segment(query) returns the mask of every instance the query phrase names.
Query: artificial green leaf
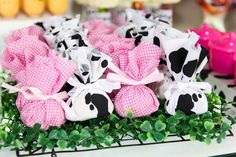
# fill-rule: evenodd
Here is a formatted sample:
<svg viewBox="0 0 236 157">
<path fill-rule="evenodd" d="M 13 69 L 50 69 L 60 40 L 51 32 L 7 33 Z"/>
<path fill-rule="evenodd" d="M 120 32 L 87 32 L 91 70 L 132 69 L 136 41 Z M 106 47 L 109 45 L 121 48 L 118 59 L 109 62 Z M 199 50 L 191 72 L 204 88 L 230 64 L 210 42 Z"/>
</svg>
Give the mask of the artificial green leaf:
<svg viewBox="0 0 236 157">
<path fill-rule="evenodd" d="M 48 142 L 46 145 L 47 148 L 49 149 L 53 149 L 54 148 L 54 144 L 52 142 Z"/>
<path fill-rule="evenodd" d="M 194 120 L 190 120 L 189 123 L 190 126 L 193 127 L 197 127 L 198 126 L 198 122 Z"/>
<path fill-rule="evenodd" d="M 57 139 L 58 137 L 59 131 L 55 129 L 51 131 L 50 132 L 48 137 L 50 138 L 48 139 Z"/>
<path fill-rule="evenodd" d="M 39 144 L 43 146 L 47 144 L 49 141 L 49 139 L 45 136 L 46 135 L 41 133 L 39 136 L 38 140 Z"/>
<path fill-rule="evenodd" d="M 72 141 L 70 141 L 67 146 L 68 147 L 72 149 L 76 148 L 76 142 Z"/>
<path fill-rule="evenodd" d="M 58 133 L 58 139 L 65 140 L 69 139 L 68 138 L 67 132 L 64 130 L 60 130 Z"/>
<path fill-rule="evenodd" d="M 19 139 L 16 139 L 14 143 L 15 144 L 15 148 L 21 148 L 22 146 L 22 144 Z"/>
<path fill-rule="evenodd" d="M 221 99 L 218 97 L 216 98 L 215 99 L 215 104 L 217 105 L 221 105 L 222 103 Z"/>
<path fill-rule="evenodd" d="M 91 137 L 91 134 L 90 134 L 88 129 L 87 128 L 83 128 L 80 133 L 81 138 L 86 139 Z"/>
<path fill-rule="evenodd" d="M 147 132 L 147 134 L 146 134 L 148 139 L 153 139 L 153 136 L 151 132 Z"/>
<path fill-rule="evenodd" d="M 162 133 L 158 132 L 154 132 L 153 135 L 153 136 L 155 140 L 160 142 L 164 141 L 165 137 L 166 136 Z"/>
<path fill-rule="evenodd" d="M 34 126 L 34 130 L 35 132 L 39 132 L 41 127 L 41 124 L 36 123 Z"/>
<path fill-rule="evenodd" d="M 110 128 L 110 124 L 109 123 L 104 125 L 103 124 L 102 128 L 106 133 Z"/>
<path fill-rule="evenodd" d="M 218 136 L 216 142 L 217 140 L 217 142 L 219 145 L 222 141 L 222 137 L 220 136 Z"/>
<path fill-rule="evenodd" d="M 222 139 L 225 139 L 226 135 L 227 135 L 226 132 L 221 132 L 220 137 L 221 135 Z"/>
<path fill-rule="evenodd" d="M 107 146 L 111 146 L 112 142 L 113 144 L 114 138 L 110 136 L 106 136 L 105 139 L 105 143 Z"/>
<path fill-rule="evenodd" d="M 113 122 L 117 122 L 119 119 L 120 118 L 116 115 L 114 114 L 112 114 L 109 116 L 109 120 Z"/>
<path fill-rule="evenodd" d="M 211 136 L 207 135 L 204 141 L 205 143 L 209 145 L 210 143 L 211 145 Z"/>
<path fill-rule="evenodd" d="M 38 148 L 38 144 L 35 140 L 31 145 L 32 149 L 34 150 Z"/>
<path fill-rule="evenodd" d="M 176 133 L 177 131 L 176 127 L 174 126 L 170 126 L 169 129 L 171 133 Z"/>
<path fill-rule="evenodd" d="M 99 137 L 97 136 L 94 138 L 97 144 L 98 143 L 100 145 L 104 144 L 105 140 L 105 138 L 103 137 Z"/>
<path fill-rule="evenodd" d="M 214 127 L 214 123 L 212 122 L 206 121 L 205 123 L 204 121 L 204 126 L 207 131 L 210 132 Z"/>
<path fill-rule="evenodd" d="M 221 123 L 222 122 L 222 118 L 220 117 L 214 117 L 213 120 L 213 122 L 217 123 Z"/>
<path fill-rule="evenodd" d="M 159 120 L 155 123 L 155 127 L 156 131 L 160 131 L 158 132 L 165 130 L 166 128 L 166 124 Z"/>
<path fill-rule="evenodd" d="M 162 114 L 158 116 L 157 119 L 162 121 L 163 122 L 167 121 L 166 120 L 166 117 Z"/>
<path fill-rule="evenodd" d="M 190 134 L 190 137 L 191 141 L 195 141 L 196 139 L 196 135 L 194 134 Z"/>
<path fill-rule="evenodd" d="M 132 119 L 133 117 L 133 111 L 132 110 L 128 110 L 126 113 L 127 118 Z"/>
<path fill-rule="evenodd" d="M 67 147 L 67 141 L 63 140 L 58 140 L 57 142 L 57 146 L 61 149 L 63 150 L 64 149 Z"/>
<path fill-rule="evenodd" d="M 181 120 L 182 119 L 186 119 L 186 117 L 185 113 L 181 111 L 177 111 L 175 115 L 176 119 Z"/>
<path fill-rule="evenodd" d="M 99 137 L 105 137 L 106 135 L 104 129 L 98 129 L 96 130 L 95 131 L 95 135 Z"/>
<path fill-rule="evenodd" d="M 209 111 L 201 115 L 201 118 L 204 120 L 213 118 L 212 117 L 212 113 Z"/>
<path fill-rule="evenodd" d="M 24 141 L 24 143 L 28 143 L 32 141 L 33 141 L 34 137 L 35 139 L 35 134 L 30 134 L 32 135 L 28 135 L 23 139 Z"/>
<path fill-rule="evenodd" d="M 144 133 L 142 133 L 138 135 L 139 139 L 142 141 L 146 141 L 148 138 L 146 134 Z"/>
<path fill-rule="evenodd" d="M 0 131 L 0 138 L 2 141 L 6 141 L 8 135 L 7 132 L 3 131 Z"/>
<path fill-rule="evenodd" d="M 225 132 L 229 130 L 230 129 L 230 125 L 226 124 L 228 123 L 223 122 L 221 126 L 222 131 Z"/>
<path fill-rule="evenodd" d="M 77 141 L 80 139 L 80 133 L 76 130 L 74 130 L 70 133 L 69 138 L 70 140 Z"/>
<path fill-rule="evenodd" d="M 142 131 L 148 132 L 152 130 L 153 129 L 151 123 L 149 121 L 145 120 L 141 125 L 140 127 Z"/>
<path fill-rule="evenodd" d="M 126 127 L 128 122 L 128 120 L 127 119 L 123 119 L 119 121 L 119 125 Z"/>
<path fill-rule="evenodd" d="M 81 146 L 86 147 L 90 147 L 91 145 L 91 141 L 86 140 L 82 142 L 81 145 Z"/>
<path fill-rule="evenodd" d="M 227 119 L 231 121 L 231 124 L 236 124 L 236 116 L 234 119 L 232 116 L 228 115 L 227 118 Z"/>
<path fill-rule="evenodd" d="M 169 125 L 176 125 L 180 122 L 179 121 L 175 116 L 170 116 L 172 117 L 167 118 L 167 123 L 169 123 Z"/>
</svg>

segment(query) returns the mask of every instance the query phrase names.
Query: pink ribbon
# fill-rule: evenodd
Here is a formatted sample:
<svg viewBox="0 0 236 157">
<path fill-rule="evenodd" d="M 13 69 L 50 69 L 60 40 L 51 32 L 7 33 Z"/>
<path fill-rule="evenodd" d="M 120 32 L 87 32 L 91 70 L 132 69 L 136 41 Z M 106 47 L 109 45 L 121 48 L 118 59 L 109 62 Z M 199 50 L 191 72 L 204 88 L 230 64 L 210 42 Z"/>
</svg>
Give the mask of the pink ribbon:
<svg viewBox="0 0 236 157">
<path fill-rule="evenodd" d="M 141 80 L 139 81 L 137 81 L 130 77 L 125 73 L 119 69 L 116 65 L 112 64 L 110 64 L 109 68 L 116 73 L 108 73 L 106 78 L 109 80 L 114 81 L 121 82 L 122 84 L 129 85 L 145 85 L 154 82 L 159 82 L 163 80 L 164 79 L 164 75 L 156 68 L 149 74 Z"/>
<path fill-rule="evenodd" d="M 43 94 L 43 92 L 37 88 L 33 87 L 22 86 L 21 84 L 15 85 L 17 86 L 12 86 L 8 84 L 4 83 L 2 83 L 1 87 L 5 88 L 9 90 L 9 93 L 12 93 L 21 92 L 26 99 L 31 100 L 46 100 L 53 99 L 60 103 L 65 111 L 71 111 L 71 110 L 67 104 L 62 100 L 64 100 L 68 98 L 68 95 L 66 91 L 62 92 L 51 95 L 47 95 Z M 76 117 L 75 113 L 70 113 L 70 116 L 74 117 L 75 115 Z M 29 92 L 30 90 L 30 94 Z"/>
<path fill-rule="evenodd" d="M 9 93 L 13 93 L 20 92 L 23 94 L 26 99 L 31 100 L 44 100 L 53 99 L 58 101 L 59 102 L 63 101 L 63 100 L 68 98 L 68 96 L 66 92 L 62 92 L 51 95 L 45 95 L 37 88 L 33 87 L 21 86 L 21 84 L 15 85 L 17 86 L 12 86 L 5 83 L 4 82 L 1 86 L 9 90 Z M 26 91 L 30 91 L 32 93 L 30 93 Z"/>
</svg>

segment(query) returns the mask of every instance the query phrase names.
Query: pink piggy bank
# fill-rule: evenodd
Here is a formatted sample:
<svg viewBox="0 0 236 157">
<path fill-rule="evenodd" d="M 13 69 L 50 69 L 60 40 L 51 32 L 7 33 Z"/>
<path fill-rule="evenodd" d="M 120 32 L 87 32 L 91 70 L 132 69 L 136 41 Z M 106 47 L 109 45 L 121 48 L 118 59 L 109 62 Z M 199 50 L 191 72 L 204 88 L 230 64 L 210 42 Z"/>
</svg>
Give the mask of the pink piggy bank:
<svg viewBox="0 0 236 157">
<path fill-rule="evenodd" d="M 190 30 L 192 31 L 199 35 L 200 37 L 199 42 L 198 40 L 198 44 L 199 44 L 206 48 L 207 49 L 209 49 L 208 41 L 209 43 L 209 41 L 218 39 L 222 37 L 222 33 L 219 31 L 215 29 L 208 27 L 210 26 L 206 23 L 205 23 L 201 26 L 203 27 L 192 29 Z"/>
<path fill-rule="evenodd" d="M 233 75 L 234 73 L 235 66 L 236 44 L 236 34 L 234 33 L 225 33 L 225 35 L 221 37 L 223 38 L 217 40 L 213 40 L 209 42 L 210 53 L 210 57 L 209 62 L 211 69 L 216 72 L 227 75 Z"/>
</svg>

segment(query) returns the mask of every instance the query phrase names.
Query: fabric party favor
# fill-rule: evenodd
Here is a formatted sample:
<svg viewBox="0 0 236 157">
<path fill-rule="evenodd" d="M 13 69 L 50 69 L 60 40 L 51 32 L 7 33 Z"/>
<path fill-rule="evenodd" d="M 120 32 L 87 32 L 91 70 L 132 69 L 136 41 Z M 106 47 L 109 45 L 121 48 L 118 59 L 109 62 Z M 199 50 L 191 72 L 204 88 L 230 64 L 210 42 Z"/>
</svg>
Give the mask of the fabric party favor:
<svg viewBox="0 0 236 157">
<path fill-rule="evenodd" d="M 60 127 L 65 121 L 65 114 L 63 108 L 67 106 L 63 100 L 69 98 L 66 92 L 59 92 L 68 79 L 74 74 L 75 70 L 75 66 L 64 59 L 55 55 L 55 53 L 49 48 L 47 44 L 40 39 L 41 33 L 32 33 L 37 31 L 37 29 L 33 29 L 33 27 L 29 27 L 26 32 L 27 28 L 20 30 L 16 33 L 16 32 L 9 37 L 7 42 L 7 46 L 3 53 L 2 61 L 1 61 L 4 68 L 12 72 L 13 76 L 17 83 L 17 86 L 10 86 L 6 84 L 2 85 L 5 88 L 9 89 L 10 93 L 13 92 L 19 92 L 16 104 L 23 122 L 27 127 L 33 127 L 37 123 L 41 124 L 41 129 L 47 130 L 50 126 L 56 126 Z"/>
<path fill-rule="evenodd" d="M 158 46 L 160 46 L 160 42 L 158 38 L 155 36 L 156 30 L 160 30 L 160 25 L 165 28 L 168 27 L 166 28 L 170 27 L 170 25 L 161 20 L 159 21 L 155 21 L 151 19 L 151 15 L 146 15 L 143 13 L 135 11 L 137 10 L 128 9 L 127 8 L 126 13 L 128 20 L 128 22 L 124 25 L 116 29 L 115 33 L 119 34 L 122 37 L 128 38 L 132 38 L 134 39 L 134 43 L 136 46 L 142 41 L 148 42 Z"/>
<path fill-rule="evenodd" d="M 73 49 L 78 49 L 78 47 L 88 47 L 89 44 L 87 40 L 87 34 L 88 32 L 84 29 L 82 27 L 79 23 L 80 19 L 78 15 L 77 18 L 71 18 L 73 19 L 62 17 L 53 17 L 40 23 L 37 24 L 44 28 L 45 32 L 44 35 L 48 43 L 52 49 L 54 49 L 57 54 L 58 55 L 68 59 L 71 60 L 70 54 Z"/>
<path fill-rule="evenodd" d="M 107 116 L 113 112 L 114 106 L 112 102 L 107 93 L 111 93 L 113 89 L 120 89 L 120 82 L 115 82 L 109 81 L 106 79 L 100 78 L 109 65 L 111 61 L 110 57 L 109 57 L 102 53 L 96 50 L 91 47 L 86 47 L 78 49 L 80 51 L 73 50 L 71 53 L 72 62 L 77 66 L 77 69 L 74 76 L 67 81 L 73 88 L 68 92 L 69 98 L 67 102 L 69 108 L 65 110 L 66 118 L 71 121 L 82 121 L 94 118 Z"/>
<path fill-rule="evenodd" d="M 62 101 L 68 97 L 65 92 L 58 93 L 69 78 L 73 75 L 75 68 L 73 65 L 66 60 L 58 57 L 57 56 L 49 58 L 45 57 L 37 56 L 33 62 L 28 65 L 26 69 L 20 72 L 17 78 L 23 81 L 19 82 L 23 85 L 22 88 L 27 87 L 26 90 L 24 90 L 19 94 L 17 99 L 16 104 L 21 114 L 21 118 L 25 125 L 29 127 L 33 127 L 35 123 L 40 123 L 42 129 L 48 129 L 49 126 L 61 126 L 66 121 L 65 117 L 64 108 L 67 105 Z M 33 96 L 28 96 L 28 92 L 33 94 Z M 29 88 L 28 87 L 33 87 L 33 89 Z"/>
<path fill-rule="evenodd" d="M 173 28 L 171 29 L 170 37 L 167 32 L 163 33 L 163 32 L 159 34 L 159 37 L 162 42 L 162 46 L 164 51 L 166 55 L 167 65 L 170 72 L 174 78 L 174 81 L 169 87 L 165 93 L 165 98 L 167 99 L 166 104 L 166 110 L 169 114 L 174 115 L 178 109 L 179 110 L 184 112 L 187 114 L 200 114 L 204 113 L 208 111 L 208 102 L 205 93 L 211 93 L 211 84 L 204 82 L 196 82 L 196 75 L 202 70 L 204 66 L 207 62 L 207 53 L 202 49 L 200 45 L 195 46 L 199 38 L 195 33 L 188 33 L 188 36 L 178 36 L 177 34 L 179 33 L 178 30 L 176 35 Z"/>
<path fill-rule="evenodd" d="M 125 56 L 121 56 L 120 61 L 118 66 L 112 65 L 110 68 L 113 72 L 107 74 L 107 80 L 118 81 L 123 85 L 116 95 L 114 101 L 115 105 L 115 109 L 118 114 L 123 117 L 126 117 L 128 112 L 132 112 L 134 117 L 140 117 L 149 115 L 158 110 L 159 103 L 154 93 L 150 88 L 144 85 L 154 82 L 163 80 L 163 74 L 160 73 L 157 68 L 160 60 L 161 51 L 159 47 L 152 44 L 146 43 L 142 43 L 131 51 Z"/>
</svg>

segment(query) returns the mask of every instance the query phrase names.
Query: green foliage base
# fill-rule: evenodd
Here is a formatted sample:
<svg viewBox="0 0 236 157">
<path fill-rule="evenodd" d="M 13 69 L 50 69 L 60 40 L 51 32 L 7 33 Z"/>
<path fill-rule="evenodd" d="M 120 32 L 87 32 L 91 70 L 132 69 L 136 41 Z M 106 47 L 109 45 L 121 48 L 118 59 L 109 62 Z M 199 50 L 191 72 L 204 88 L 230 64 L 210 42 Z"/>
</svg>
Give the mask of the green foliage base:
<svg viewBox="0 0 236 157">
<path fill-rule="evenodd" d="M 133 118 L 132 113 L 131 112 L 127 113 L 128 118 L 122 118 L 113 113 L 110 117 L 89 120 L 84 122 L 66 122 L 61 128 L 51 127 L 46 131 L 40 130 L 40 125 L 36 124 L 33 128 L 26 128 L 20 119 L 20 115 L 15 104 L 16 94 L 3 93 L 2 98 L 2 104 L 3 118 L 0 127 L 0 147 L 5 147 L 12 146 L 26 150 L 35 149 L 38 147 L 42 147 L 44 149 L 51 149 L 58 147 L 61 149 L 70 148 L 74 148 L 78 146 L 89 147 L 94 145 L 98 147 L 110 146 L 114 143 L 119 142 L 121 138 L 128 135 L 141 141 L 152 140 L 159 142 L 164 141 L 172 134 L 179 136 L 188 135 L 191 140 L 195 140 L 202 141 L 208 144 L 215 138 L 219 144 L 225 138 L 228 131 L 236 121 L 236 118 L 224 114 L 227 109 L 228 104 L 232 102 L 227 102 L 219 97 L 214 93 L 207 95 L 209 103 L 209 110 L 207 113 L 200 115 L 186 115 L 182 112 L 178 112 L 175 116 L 168 115 L 165 111 L 164 106 L 164 101 L 160 103 L 162 104 L 159 110 L 155 113 L 148 117 L 138 118 Z M 225 121 L 224 119 L 229 119 Z"/>
</svg>

